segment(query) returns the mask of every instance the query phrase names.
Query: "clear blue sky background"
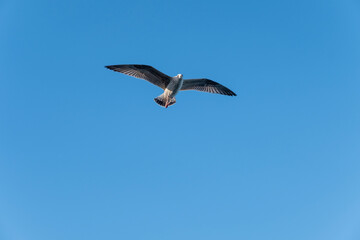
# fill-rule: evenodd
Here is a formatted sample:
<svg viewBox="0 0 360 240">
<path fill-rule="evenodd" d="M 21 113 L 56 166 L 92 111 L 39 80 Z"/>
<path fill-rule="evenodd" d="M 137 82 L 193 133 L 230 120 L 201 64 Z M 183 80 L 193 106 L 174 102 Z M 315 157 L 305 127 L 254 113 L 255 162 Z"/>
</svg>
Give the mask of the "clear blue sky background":
<svg viewBox="0 0 360 240">
<path fill-rule="evenodd" d="M 327 239 L 360 240 L 360 12 L 360 2 L 351 0 L 255 1 L 113 1 L 73 0 L 55 1 L 1 0 L 0 8 L 0 240 L 73 240 L 77 239 L 176 240 L 221 239 L 274 240 Z M 188 91 L 178 95 L 176 104 L 166 109 L 159 107 L 153 100 L 162 90 L 146 82 L 107 70 L 103 66 L 128 63 L 149 64 L 172 76 L 182 72 L 185 78 L 206 77 L 222 83 L 239 94 L 233 97 Z"/>
</svg>

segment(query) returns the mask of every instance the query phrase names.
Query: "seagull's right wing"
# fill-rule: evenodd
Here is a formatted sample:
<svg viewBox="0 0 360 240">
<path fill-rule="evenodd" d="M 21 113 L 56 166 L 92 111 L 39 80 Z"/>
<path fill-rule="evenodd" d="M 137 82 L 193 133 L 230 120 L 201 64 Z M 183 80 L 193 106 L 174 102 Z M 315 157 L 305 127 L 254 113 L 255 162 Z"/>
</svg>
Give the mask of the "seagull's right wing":
<svg viewBox="0 0 360 240">
<path fill-rule="evenodd" d="M 205 92 L 214 93 L 231 96 L 236 96 L 236 94 L 232 91 L 226 87 L 214 81 L 208 79 L 202 78 L 204 79 L 190 79 L 184 80 L 181 90 L 196 90 Z"/>
<path fill-rule="evenodd" d="M 158 86 L 163 89 L 165 89 L 168 84 L 169 84 L 171 77 L 165 74 L 150 66 L 146 65 L 111 65 L 109 66 L 104 66 L 107 68 L 111 70 L 119 72 L 127 75 L 146 80 L 153 84 Z"/>
</svg>

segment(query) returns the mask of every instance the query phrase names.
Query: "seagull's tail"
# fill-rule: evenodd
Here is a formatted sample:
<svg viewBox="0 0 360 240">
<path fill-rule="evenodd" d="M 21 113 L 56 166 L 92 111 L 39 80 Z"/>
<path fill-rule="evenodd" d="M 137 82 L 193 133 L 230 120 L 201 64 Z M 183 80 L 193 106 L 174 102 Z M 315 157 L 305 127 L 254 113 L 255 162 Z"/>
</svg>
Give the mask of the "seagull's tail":
<svg viewBox="0 0 360 240">
<path fill-rule="evenodd" d="M 164 94 L 161 94 L 161 95 L 155 98 L 154 99 L 156 103 L 166 108 L 169 106 L 170 106 L 176 103 L 176 101 L 175 97 L 169 98 L 170 97 L 165 97 Z"/>
</svg>

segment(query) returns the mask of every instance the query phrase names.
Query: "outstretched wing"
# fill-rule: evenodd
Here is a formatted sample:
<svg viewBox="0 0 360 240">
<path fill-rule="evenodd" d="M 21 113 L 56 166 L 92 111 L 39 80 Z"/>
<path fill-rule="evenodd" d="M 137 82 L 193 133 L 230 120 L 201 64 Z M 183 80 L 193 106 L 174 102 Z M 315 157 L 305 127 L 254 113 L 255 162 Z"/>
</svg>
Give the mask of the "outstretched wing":
<svg viewBox="0 0 360 240">
<path fill-rule="evenodd" d="M 114 71 L 129 75 L 134 77 L 143 79 L 148 81 L 153 84 L 158 86 L 164 90 L 169 83 L 171 78 L 167 75 L 148 65 L 111 65 L 109 66 L 104 66 L 107 68 Z"/>
<path fill-rule="evenodd" d="M 204 79 L 190 79 L 184 80 L 181 90 L 196 90 L 205 92 L 214 93 L 231 96 L 236 96 L 236 94 L 232 91 L 226 87 L 214 81 L 208 79 L 202 78 Z"/>
</svg>

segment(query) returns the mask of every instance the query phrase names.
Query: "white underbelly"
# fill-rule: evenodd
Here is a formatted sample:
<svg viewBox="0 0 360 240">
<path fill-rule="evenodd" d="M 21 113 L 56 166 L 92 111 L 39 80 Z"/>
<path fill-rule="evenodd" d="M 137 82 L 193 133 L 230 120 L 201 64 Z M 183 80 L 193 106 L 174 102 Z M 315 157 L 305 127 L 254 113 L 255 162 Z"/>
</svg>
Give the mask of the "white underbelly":
<svg viewBox="0 0 360 240">
<path fill-rule="evenodd" d="M 165 90 L 165 94 L 169 96 L 170 97 L 175 97 L 175 96 L 179 91 L 181 88 L 183 83 L 183 79 L 178 80 L 180 81 L 174 81 L 169 83 L 169 84 Z"/>
</svg>

